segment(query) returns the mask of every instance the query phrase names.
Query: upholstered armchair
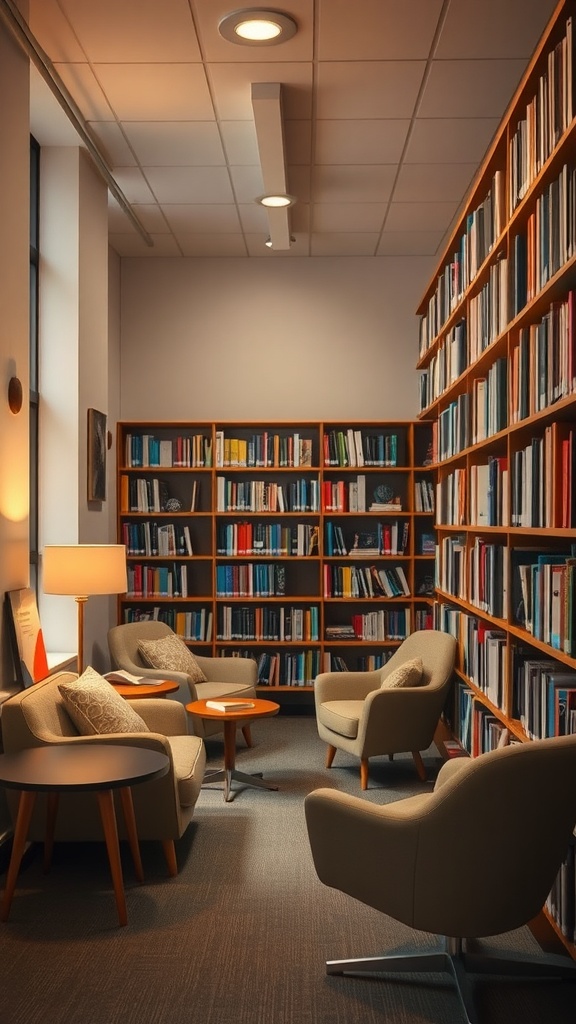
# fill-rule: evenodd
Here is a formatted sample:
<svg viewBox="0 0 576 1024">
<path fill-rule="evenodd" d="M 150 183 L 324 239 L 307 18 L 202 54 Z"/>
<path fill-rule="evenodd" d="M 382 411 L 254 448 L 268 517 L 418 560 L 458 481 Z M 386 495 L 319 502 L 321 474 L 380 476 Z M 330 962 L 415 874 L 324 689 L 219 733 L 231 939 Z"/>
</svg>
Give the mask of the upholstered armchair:
<svg viewBox="0 0 576 1024">
<path fill-rule="evenodd" d="M 359 798 L 322 788 L 306 797 L 305 812 L 313 859 L 320 881 L 413 928 L 445 937 L 442 951 L 327 961 L 327 974 L 346 974 L 448 972 L 455 981 L 469 1023 L 477 1021 L 465 972 L 537 977 L 569 977 L 576 981 L 576 963 L 566 956 L 500 956 L 466 952 L 466 941 L 504 933 L 528 923 L 542 909 L 567 851 L 576 819 L 576 735 L 508 746 L 472 759 L 460 758 L 449 761 L 440 769 L 433 792 L 378 806 Z"/>
<path fill-rule="evenodd" d="M 331 767 L 337 748 L 360 759 L 361 788 L 367 790 L 369 757 L 380 755 L 411 751 L 419 777 L 425 781 L 426 771 L 420 752 L 430 746 L 445 702 L 453 671 L 456 645 L 453 636 L 436 630 L 420 630 L 409 635 L 382 669 L 376 671 L 324 673 L 316 677 L 314 688 L 316 717 L 319 736 L 328 744 L 326 767 Z M 408 679 L 402 679 L 402 667 L 420 658 L 422 664 L 415 684 Z M 400 676 L 400 682 L 391 687 L 386 683 Z"/>
<path fill-rule="evenodd" d="M 254 659 L 209 657 L 194 654 L 194 660 L 201 671 L 206 677 L 206 681 L 196 682 L 189 673 L 167 669 L 152 668 L 145 663 L 139 648 L 139 641 L 153 641 L 175 635 L 169 626 L 159 621 L 143 621 L 112 627 L 108 633 L 108 643 L 113 668 L 123 669 L 135 675 L 173 680 L 179 683 L 179 691 L 173 696 L 184 704 L 200 699 L 216 699 L 226 697 L 254 698 L 256 694 L 257 666 Z M 194 733 L 204 738 L 222 731 L 223 727 L 218 721 L 204 721 L 194 716 L 188 716 Z M 250 724 L 246 724 L 242 729 L 247 745 L 251 746 Z"/>
<path fill-rule="evenodd" d="M 203 741 L 187 732 L 186 713 L 180 704 L 162 699 L 150 699 L 127 702 L 145 723 L 149 731 L 81 735 L 68 712 L 58 685 L 72 683 L 78 677 L 73 673 L 61 672 L 16 694 L 2 705 L 2 740 L 5 753 L 13 753 L 27 748 L 55 744 L 81 744 L 88 750 L 95 745 L 118 743 L 156 750 L 166 754 L 170 762 L 169 773 L 162 778 L 133 787 L 133 802 L 139 839 L 161 840 L 170 875 L 177 875 L 175 843 L 183 834 L 191 820 L 204 776 L 206 756 Z M 60 794 L 55 834 L 56 841 L 102 841 L 102 827 L 96 802 L 85 798 L 86 794 L 69 792 Z M 44 794 L 38 794 L 28 836 L 30 840 L 43 841 L 46 823 L 46 803 Z M 17 793 L 9 789 L 7 795 L 14 821 L 17 810 Z M 124 817 L 120 812 L 117 817 L 120 839 L 125 838 Z M 115 698 L 119 697 L 110 686 Z"/>
</svg>

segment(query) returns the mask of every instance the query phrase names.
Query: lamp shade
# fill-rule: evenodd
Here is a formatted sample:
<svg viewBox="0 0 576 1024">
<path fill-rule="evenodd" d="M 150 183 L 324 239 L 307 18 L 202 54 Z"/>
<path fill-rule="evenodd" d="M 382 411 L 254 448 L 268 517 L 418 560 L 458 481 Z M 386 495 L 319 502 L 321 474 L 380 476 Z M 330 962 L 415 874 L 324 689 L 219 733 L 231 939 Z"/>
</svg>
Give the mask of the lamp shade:
<svg viewBox="0 0 576 1024">
<path fill-rule="evenodd" d="M 127 589 L 126 556 L 125 545 L 111 544 L 113 545 L 46 545 L 43 554 L 43 588 L 45 593 L 75 596 L 107 595 L 117 593 L 125 593 Z"/>
</svg>

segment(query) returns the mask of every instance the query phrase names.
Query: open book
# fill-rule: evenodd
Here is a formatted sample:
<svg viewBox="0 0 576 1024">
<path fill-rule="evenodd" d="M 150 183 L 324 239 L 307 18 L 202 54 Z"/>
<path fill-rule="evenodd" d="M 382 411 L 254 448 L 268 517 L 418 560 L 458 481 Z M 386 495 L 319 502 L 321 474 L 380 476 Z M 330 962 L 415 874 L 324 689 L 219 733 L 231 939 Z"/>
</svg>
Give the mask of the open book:
<svg viewBox="0 0 576 1024">
<path fill-rule="evenodd" d="M 137 676 L 125 670 L 114 670 L 104 674 L 104 678 L 111 683 L 115 683 L 135 685 L 147 684 L 154 685 L 160 685 L 163 680 L 160 678 L 152 678 Z"/>
<path fill-rule="evenodd" d="M 206 707 L 212 710 L 216 710 L 224 712 L 229 711 L 233 711 L 249 709 L 255 707 L 254 702 L 241 699 L 232 699 L 228 700 L 206 700 Z"/>
</svg>

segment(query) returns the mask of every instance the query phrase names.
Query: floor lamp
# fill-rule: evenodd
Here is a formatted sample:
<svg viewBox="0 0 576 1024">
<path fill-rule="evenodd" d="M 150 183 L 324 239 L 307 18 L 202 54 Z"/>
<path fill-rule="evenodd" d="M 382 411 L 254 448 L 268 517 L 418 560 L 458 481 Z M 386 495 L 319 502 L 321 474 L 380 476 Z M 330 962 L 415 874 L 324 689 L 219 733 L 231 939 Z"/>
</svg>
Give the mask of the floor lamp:
<svg viewBox="0 0 576 1024">
<path fill-rule="evenodd" d="M 74 596 L 78 606 L 78 673 L 82 674 L 84 667 L 83 637 L 84 629 L 84 606 L 89 596 L 122 593 L 127 591 L 126 550 L 125 545 L 103 545 L 48 545 L 44 547 L 42 576 L 44 593 Z"/>
</svg>

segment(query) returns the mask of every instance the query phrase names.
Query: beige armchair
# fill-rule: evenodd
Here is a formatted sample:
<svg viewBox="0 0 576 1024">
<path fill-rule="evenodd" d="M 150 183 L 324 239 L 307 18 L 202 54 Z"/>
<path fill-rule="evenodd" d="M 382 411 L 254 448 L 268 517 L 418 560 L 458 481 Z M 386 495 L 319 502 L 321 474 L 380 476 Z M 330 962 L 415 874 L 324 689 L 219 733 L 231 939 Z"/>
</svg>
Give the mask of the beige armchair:
<svg viewBox="0 0 576 1024">
<path fill-rule="evenodd" d="M 314 691 L 317 726 L 320 738 L 328 744 L 326 767 L 331 767 L 337 749 L 341 749 L 360 759 L 361 787 L 367 790 L 369 757 L 380 755 L 411 751 L 420 779 L 425 780 L 426 772 L 420 752 L 431 745 L 453 673 L 456 645 L 453 636 L 435 630 L 420 630 L 409 635 L 382 669 L 368 672 L 321 673 L 315 680 Z M 422 658 L 423 672 L 421 685 L 390 689 L 380 688 L 383 681 L 399 666 L 415 658 Z"/>
<path fill-rule="evenodd" d="M 161 840 L 170 875 L 177 875 L 175 843 L 183 834 L 191 820 L 204 776 L 206 758 L 203 740 L 187 733 L 186 713 L 180 704 L 161 699 L 139 700 L 132 705 L 151 731 L 135 733 L 110 733 L 103 735 L 80 735 L 67 712 L 58 685 L 78 678 L 74 673 L 61 672 L 18 693 L 2 705 L 2 744 L 7 754 L 27 748 L 52 744 L 81 744 L 85 746 L 119 743 L 157 750 L 169 756 L 170 768 L 167 776 L 133 787 L 133 799 L 138 835 L 141 840 Z M 58 841 L 102 841 L 102 826 L 96 803 L 81 793 L 61 793 L 54 837 Z M 45 835 L 46 815 L 45 795 L 39 793 L 28 833 L 30 840 L 42 841 Z M 14 822 L 17 810 L 17 792 L 10 790 L 7 795 Z M 121 812 L 117 816 L 119 837 L 125 840 L 124 817 Z"/>
<path fill-rule="evenodd" d="M 226 697 L 254 698 L 256 694 L 257 666 L 254 659 L 209 657 L 193 654 L 207 678 L 208 682 L 194 683 L 188 674 L 181 672 L 153 669 L 145 665 L 139 653 L 138 644 L 140 640 L 156 640 L 173 633 L 169 626 L 159 621 L 143 621 L 112 627 L 108 633 L 108 644 L 113 668 L 123 669 L 140 676 L 173 680 L 179 683 L 180 690 L 173 696 L 184 704 L 200 699 L 216 699 Z M 204 721 L 194 716 L 188 716 L 195 734 L 204 738 L 222 731 L 223 727 L 218 721 Z M 252 745 L 249 722 L 241 728 L 248 747 Z"/>
<path fill-rule="evenodd" d="M 527 924 L 543 907 L 568 848 L 576 818 L 576 735 L 504 747 L 474 759 L 462 758 L 447 762 L 441 769 L 433 792 L 381 806 L 327 789 L 316 790 L 305 799 L 305 811 L 313 859 L 320 880 L 408 926 L 446 937 L 442 952 L 328 961 L 327 974 L 447 972 L 453 976 L 469 1023 L 477 1022 L 465 972 L 576 979 L 576 963 L 565 956 L 508 957 L 465 952 L 465 940 L 500 934 Z"/>
</svg>

